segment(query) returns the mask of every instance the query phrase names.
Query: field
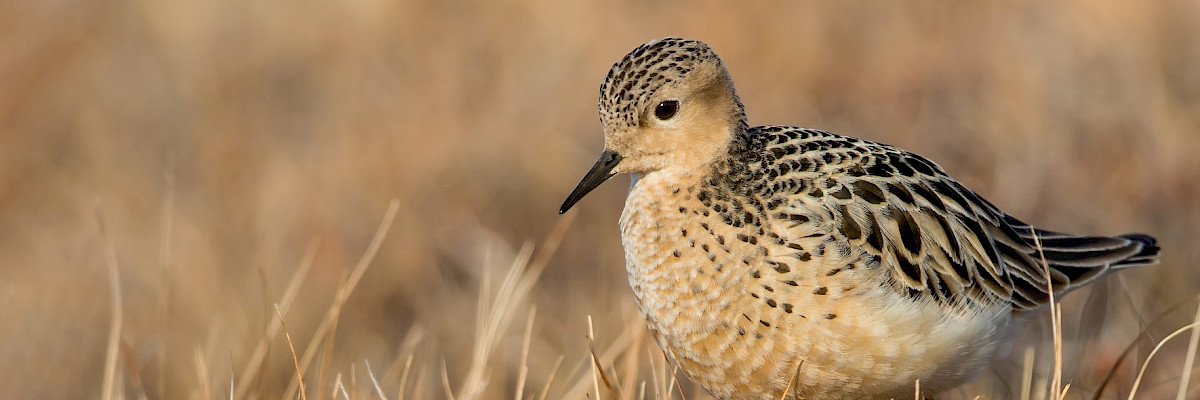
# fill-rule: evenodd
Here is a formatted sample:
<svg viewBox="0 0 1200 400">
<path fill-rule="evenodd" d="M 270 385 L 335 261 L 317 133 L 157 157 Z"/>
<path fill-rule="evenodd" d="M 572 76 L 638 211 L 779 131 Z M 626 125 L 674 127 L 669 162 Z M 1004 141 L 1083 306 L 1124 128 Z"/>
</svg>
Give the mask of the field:
<svg viewBox="0 0 1200 400">
<path fill-rule="evenodd" d="M 1193 0 L 1102 0 L 967 2 L 703 2 L 377 1 L 11 1 L 0 2 L 0 361 L 0 388 L 12 398 L 295 399 L 299 366 L 307 399 L 567 398 L 607 399 L 612 395 L 593 365 L 600 364 L 618 397 L 708 399 L 685 379 L 676 385 L 657 347 L 647 337 L 626 281 L 617 223 L 628 178 L 614 178 L 562 217 L 556 209 L 601 151 L 602 137 L 595 109 L 599 85 L 611 64 L 639 44 L 669 35 L 709 42 L 727 63 L 753 124 L 785 124 L 818 128 L 900 146 L 927 156 L 1009 213 L 1047 229 L 1096 234 L 1144 232 L 1160 238 L 1162 264 L 1122 273 L 1062 301 L 1062 367 L 1055 367 L 1050 313 L 1028 328 L 1009 359 L 947 398 L 1022 398 L 1025 379 L 1035 400 L 1069 384 L 1066 399 L 1090 398 L 1111 369 L 1114 376 L 1101 398 L 1126 399 L 1144 362 L 1148 366 L 1134 398 L 1175 398 L 1183 377 L 1192 377 L 1185 399 L 1200 399 L 1200 367 L 1185 367 L 1190 332 L 1184 331 L 1146 362 L 1157 342 L 1194 320 L 1200 275 L 1200 201 L 1200 3 Z"/>
</svg>

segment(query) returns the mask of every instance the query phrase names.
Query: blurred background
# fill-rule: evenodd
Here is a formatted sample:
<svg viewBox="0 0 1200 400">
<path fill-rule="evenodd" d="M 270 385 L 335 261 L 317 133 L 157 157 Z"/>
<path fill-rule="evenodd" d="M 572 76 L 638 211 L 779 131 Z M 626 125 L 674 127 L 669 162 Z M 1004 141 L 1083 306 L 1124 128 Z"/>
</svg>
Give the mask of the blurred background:
<svg viewBox="0 0 1200 400">
<path fill-rule="evenodd" d="M 612 64 L 641 43 L 671 35 L 706 40 L 725 59 L 753 124 L 784 124 L 818 128 L 896 145 L 932 158 L 968 186 L 1023 220 L 1049 229 L 1094 234 L 1140 231 L 1156 235 L 1164 249 L 1161 265 L 1122 273 L 1063 301 L 1064 377 L 1070 399 L 1090 397 L 1110 370 L 1116 371 L 1104 398 L 1124 398 L 1154 344 L 1192 320 L 1200 287 L 1200 247 L 1193 244 L 1200 220 L 1200 2 L 1109 0 L 958 2 L 585 2 L 414 0 L 280 1 L 0 1 L 0 361 L 0 388 L 18 398 L 296 398 L 296 364 L 302 363 L 306 398 L 610 398 L 593 365 L 600 364 L 619 397 L 705 399 L 705 394 L 685 381 L 674 386 L 660 352 L 646 336 L 627 284 L 617 223 L 628 178 L 613 179 L 562 217 L 555 210 L 601 151 L 602 135 L 595 109 L 599 84 Z M 947 398 L 1019 398 L 1024 377 L 1032 375 L 1033 398 L 1046 398 L 1053 362 L 1049 313 L 1030 326 L 1010 360 Z M 1183 377 L 1200 373 L 1183 369 L 1187 333 L 1149 361 L 1139 398 L 1173 398 Z M 1195 382 L 1187 398 L 1200 398 Z"/>
</svg>

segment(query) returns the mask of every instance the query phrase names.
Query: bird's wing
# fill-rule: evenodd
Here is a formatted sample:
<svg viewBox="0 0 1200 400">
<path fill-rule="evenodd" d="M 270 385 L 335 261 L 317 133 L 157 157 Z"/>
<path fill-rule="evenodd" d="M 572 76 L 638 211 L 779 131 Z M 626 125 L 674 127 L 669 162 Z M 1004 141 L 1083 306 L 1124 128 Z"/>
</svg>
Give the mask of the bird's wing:
<svg viewBox="0 0 1200 400">
<path fill-rule="evenodd" d="M 1077 236 L 1035 229 L 1013 218 L 950 177 L 940 166 L 918 155 L 887 145 L 818 131 L 784 127 L 762 127 L 762 159 L 760 171 L 765 193 L 790 192 L 786 203 L 805 203 L 809 209 L 818 208 L 833 234 L 863 252 L 869 260 L 888 270 L 895 286 L 913 297 L 930 296 L 941 301 L 993 304 L 1009 300 L 1016 311 L 1036 309 L 1048 302 L 1050 288 L 1060 293 L 1083 284 L 1116 266 L 1152 263 L 1158 253 L 1152 237 L 1141 235 L 1110 237 Z M 786 217 L 789 204 L 781 204 L 775 217 Z M 1040 240 L 1041 252 L 1034 240 L 1035 235 Z"/>
</svg>

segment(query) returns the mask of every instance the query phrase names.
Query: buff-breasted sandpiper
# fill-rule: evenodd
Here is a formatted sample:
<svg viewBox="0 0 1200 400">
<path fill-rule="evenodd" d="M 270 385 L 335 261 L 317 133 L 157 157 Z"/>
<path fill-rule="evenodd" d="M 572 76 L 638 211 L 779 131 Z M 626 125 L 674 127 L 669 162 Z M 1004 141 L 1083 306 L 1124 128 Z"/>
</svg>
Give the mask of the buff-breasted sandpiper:
<svg viewBox="0 0 1200 400">
<path fill-rule="evenodd" d="M 961 385 L 1005 350 L 1021 322 L 1048 304 L 1051 287 L 1056 296 L 1090 282 L 1112 270 L 1156 262 L 1159 249 L 1150 235 L 1082 236 L 1039 230 L 1014 218 L 955 181 L 935 162 L 892 146 L 816 130 L 782 126 L 749 127 L 728 71 L 710 47 L 699 41 L 668 38 L 639 46 L 612 67 L 601 87 L 599 109 L 605 136 L 605 151 L 559 210 L 564 212 L 595 187 L 616 174 L 631 173 L 632 183 L 620 222 L 629 280 L 644 318 L 666 355 L 690 378 L 720 399 L 779 399 L 786 387 L 793 398 L 912 398 L 916 380 L 925 395 Z"/>
</svg>

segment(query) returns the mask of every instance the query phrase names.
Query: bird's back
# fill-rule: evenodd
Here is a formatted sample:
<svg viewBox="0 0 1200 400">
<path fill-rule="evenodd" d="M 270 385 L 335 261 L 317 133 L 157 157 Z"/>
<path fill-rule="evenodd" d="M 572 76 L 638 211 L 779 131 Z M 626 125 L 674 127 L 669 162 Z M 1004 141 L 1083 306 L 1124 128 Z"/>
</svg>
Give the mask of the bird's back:
<svg viewBox="0 0 1200 400">
<path fill-rule="evenodd" d="M 950 177 L 939 165 L 916 154 L 892 146 L 815 130 L 775 126 L 754 128 L 736 157 L 750 167 L 742 174 L 752 186 L 765 215 L 787 218 L 798 213 L 808 218 L 825 220 L 831 240 L 864 250 L 868 263 L 886 266 L 897 289 L 915 297 L 928 296 L 945 303 L 976 303 L 1009 302 L 1016 311 L 1034 310 L 1046 304 L 1051 287 L 1060 293 L 1074 289 L 1112 269 L 1155 263 L 1159 250 L 1154 238 L 1144 234 L 1127 234 L 1113 237 L 1072 235 L 1034 228 L 1003 211 Z"/>
</svg>

